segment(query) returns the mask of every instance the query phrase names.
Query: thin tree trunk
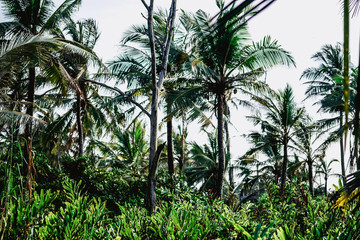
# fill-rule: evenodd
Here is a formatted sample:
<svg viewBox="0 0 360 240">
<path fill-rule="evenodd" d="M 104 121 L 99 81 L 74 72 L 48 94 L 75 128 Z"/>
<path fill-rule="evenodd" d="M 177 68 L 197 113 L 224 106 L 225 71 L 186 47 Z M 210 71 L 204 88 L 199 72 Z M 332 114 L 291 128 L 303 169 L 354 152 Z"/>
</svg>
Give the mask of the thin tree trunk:
<svg viewBox="0 0 360 240">
<path fill-rule="evenodd" d="M 228 121 L 224 121 L 224 126 L 226 138 L 226 155 L 230 157 L 231 156 L 230 151 L 230 134 L 229 132 Z M 234 187 L 234 178 L 233 169 L 231 165 L 231 157 L 229 160 L 228 167 L 229 183 L 231 188 L 233 189 Z M 227 109 L 229 108 L 227 106 L 226 109 L 226 114 L 224 115 L 228 115 Z"/>
<path fill-rule="evenodd" d="M 283 160 L 282 168 L 281 181 L 281 193 L 283 196 L 284 192 L 286 183 L 287 173 L 288 156 L 287 152 L 288 138 L 287 134 L 285 134 L 283 144 L 283 155 L 284 153 Z"/>
<path fill-rule="evenodd" d="M 81 97 L 79 93 L 77 93 L 77 101 L 76 116 L 78 132 L 78 142 L 79 148 L 78 157 L 82 157 L 83 155 L 83 131 L 81 117 Z"/>
<path fill-rule="evenodd" d="M 157 150 L 157 142 L 158 120 L 158 111 L 159 93 L 162 86 L 167 73 L 168 58 L 170 50 L 170 47 L 174 29 L 174 25 L 176 13 L 176 6 L 177 0 L 172 0 L 168 18 L 166 23 L 165 36 L 161 45 L 162 54 L 161 59 L 161 68 L 157 81 L 157 71 L 155 42 L 154 27 L 154 0 L 150 0 L 149 4 L 146 3 L 145 0 L 141 0 L 148 12 L 148 18 L 147 16 L 148 25 L 148 29 L 149 45 L 151 54 L 151 58 L 152 80 L 151 79 L 152 87 L 151 112 L 150 117 L 150 142 L 149 165 L 149 172 L 147 196 L 145 198 L 145 202 L 148 210 L 151 214 L 155 208 L 155 195 L 156 179 L 150 177 L 152 171 L 156 171 L 158 169 L 152 170 L 152 166 L 155 166 L 157 169 L 157 164 L 154 164 L 151 162 L 156 160 L 156 154 L 162 152 Z"/>
<path fill-rule="evenodd" d="M 217 112 L 218 124 L 217 128 L 218 135 L 217 133 L 218 140 L 217 138 L 218 144 L 218 155 L 219 153 L 218 162 L 218 169 L 216 187 L 216 197 L 222 199 L 223 182 L 225 167 L 225 156 L 224 135 L 224 95 L 222 94 L 217 94 Z"/>
<path fill-rule="evenodd" d="M 343 4 L 344 10 L 344 67 L 343 76 L 344 98 L 344 105 L 345 121 L 344 126 L 345 140 L 342 145 L 346 146 L 347 140 L 348 126 L 349 119 L 348 118 L 349 114 L 350 94 L 349 73 L 349 63 L 350 59 L 349 54 L 349 27 L 350 23 L 349 18 L 349 0 L 344 0 Z M 344 150 L 346 149 L 346 147 L 345 148 L 344 146 Z"/>
<path fill-rule="evenodd" d="M 174 173 L 174 163 L 173 146 L 173 141 L 172 134 L 173 130 L 172 123 L 172 118 L 169 118 L 168 122 L 167 120 L 167 145 L 168 163 L 168 171 L 171 177 Z"/>
<path fill-rule="evenodd" d="M 309 176 L 308 174 L 309 180 L 309 187 L 311 195 L 314 195 L 313 180 L 313 163 L 310 157 L 309 156 L 307 161 L 308 165 L 308 169 L 309 173 L 308 172 Z"/>
<path fill-rule="evenodd" d="M 155 208 L 155 197 L 156 179 L 151 178 L 151 168 L 153 165 L 152 161 L 154 160 L 155 155 L 157 147 L 157 139 L 158 117 L 158 103 L 159 91 L 157 86 L 157 82 L 156 75 L 157 77 L 156 64 L 156 57 L 155 46 L 154 31 L 153 14 L 154 4 L 154 0 L 150 0 L 149 7 L 144 2 L 144 4 L 148 11 L 148 28 L 149 44 L 151 52 L 152 85 L 151 113 L 150 114 L 150 142 L 149 165 L 149 174 L 148 179 L 147 194 L 145 198 L 145 203 L 148 210 L 151 214 Z"/>
<path fill-rule="evenodd" d="M 150 144 L 149 163 L 149 167 L 151 166 L 151 162 L 154 157 L 156 151 L 157 145 L 157 139 L 158 117 L 158 103 L 159 91 L 157 86 L 157 82 L 156 75 L 157 75 L 156 68 L 156 58 L 155 47 L 153 19 L 153 8 L 154 0 L 150 0 L 150 5 L 148 11 L 148 20 L 149 42 L 151 51 L 152 79 L 152 94 L 151 105 L 150 128 Z"/>
<path fill-rule="evenodd" d="M 345 167 L 344 150 L 343 135 L 344 134 L 340 133 L 341 134 L 340 139 L 340 151 L 341 167 L 343 182 L 346 183 L 346 176 Z M 344 112 L 340 111 L 340 132 L 343 125 L 343 113 Z"/>
<path fill-rule="evenodd" d="M 32 171 L 33 167 L 32 150 L 32 140 L 33 136 L 32 133 L 33 129 L 32 119 L 30 119 L 27 123 L 25 127 L 25 138 L 27 142 L 27 154 L 25 154 L 25 158 L 26 162 L 23 166 L 25 171 L 24 172 L 27 176 L 27 185 L 31 197 L 32 183 Z M 36 76 L 35 67 L 30 67 L 29 70 L 29 82 L 27 94 L 27 100 L 29 104 L 28 105 L 26 110 L 26 114 L 30 116 L 33 116 L 34 111 L 34 107 L 33 102 L 34 104 L 35 88 Z"/>
<path fill-rule="evenodd" d="M 354 149 L 356 164 L 358 172 L 360 169 L 359 148 L 359 141 L 360 131 L 359 127 L 360 121 L 359 122 L 360 106 L 360 54 L 359 56 L 359 61 L 358 70 L 356 93 L 357 92 L 355 99 L 355 111 L 354 128 L 355 136 L 354 141 L 354 145 L 355 151 Z M 360 48 L 360 38 L 359 40 L 359 50 Z"/>
<path fill-rule="evenodd" d="M 325 195 L 327 196 L 328 195 L 327 192 L 327 185 L 328 179 L 329 178 L 325 177 Z"/>
<path fill-rule="evenodd" d="M 148 200 L 146 203 L 146 207 L 149 212 L 152 213 L 155 211 L 156 201 L 156 197 L 155 193 L 157 181 L 157 169 L 160 156 L 163 149 L 165 145 L 165 143 L 164 143 L 158 147 L 153 159 L 152 159 L 149 171 L 148 180 L 148 185 L 147 192 Z"/>
<path fill-rule="evenodd" d="M 181 174 L 183 169 L 183 168 L 185 161 L 185 146 L 186 144 L 185 139 L 185 135 L 187 131 L 186 126 L 186 116 L 184 112 L 182 115 L 182 125 L 181 142 L 181 149 L 179 163 L 179 169 Z"/>
</svg>

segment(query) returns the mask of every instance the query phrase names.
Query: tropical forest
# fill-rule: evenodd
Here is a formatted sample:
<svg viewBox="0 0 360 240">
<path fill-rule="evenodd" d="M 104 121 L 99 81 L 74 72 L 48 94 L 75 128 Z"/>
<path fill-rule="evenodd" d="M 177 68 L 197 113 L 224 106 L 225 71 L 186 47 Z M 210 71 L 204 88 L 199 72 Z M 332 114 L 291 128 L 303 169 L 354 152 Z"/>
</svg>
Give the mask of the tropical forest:
<svg viewBox="0 0 360 240">
<path fill-rule="evenodd" d="M 360 7 L 360 0 L 336 0 L 336 17 L 342 25 L 331 25 L 320 17 L 331 4 L 316 9 L 317 0 L 306 6 L 306 13 L 294 8 L 276 11 L 285 0 L 166 0 L 83 1 L 79 0 L 0 0 L 0 239 L 9 240 L 167 239 L 322 240 L 327 239 L 360 240 L 360 83 L 359 62 L 350 57 L 359 57 L 358 34 L 349 26 L 358 18 Z M 336 42 L 324 39 L 306 59 L 297 58 L 289 44 L 282 45 L 282 35 L 268 34 L 266 21 L 277 18 L 280 24 L 290 23 L 282 12 L 295 15 L 299 12 L 303 28 L 330 25 L 327 31 L 338 37 Z M 309 41 L 296 39 L 301 28 L 291 26 L 285 29 L 301 51 L 306 51 L 325 27 L 318 28 L 317 32 L 303 37 Z M 107 44 L 113 57 L 105 59 L 98 47 L 109 28 L 115 45 Z M 109 11 L 97 20 L 92 14 L 80 18 L 77 14 L 85 5 L 100 13 L 106 4 Z M 115 15 L 128 17 L 128 21 L 113 21 L 103 32 L 100 22 Z M 306 24 L 312 8 L 319 14 L 316 22 Z M 300 71 L 294 79 L 287 79 L 285 71 Z M 264 18 L 263 28 L 252 25 L 260 18 Z M 282 72 L 277 79 L 270 78 L 272 71 Z M 206 4 L 216 10 L 208 13 Z M 138 16 L 139 22 L 132 22 L 132 16 Z M 119 9 L 110 5 L 116 2 Z"/>
</svg>

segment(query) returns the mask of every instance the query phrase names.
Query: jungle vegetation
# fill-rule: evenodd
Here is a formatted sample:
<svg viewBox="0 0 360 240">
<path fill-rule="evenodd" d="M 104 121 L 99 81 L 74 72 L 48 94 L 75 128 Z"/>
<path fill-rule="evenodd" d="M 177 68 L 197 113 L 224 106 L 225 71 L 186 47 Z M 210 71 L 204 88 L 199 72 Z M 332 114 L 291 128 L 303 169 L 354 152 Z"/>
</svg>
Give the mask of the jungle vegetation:
<svg viewBox="0 0 360 240">
<path fill-rule="evenodd" d="M 6 20 L 0 24 L 0 239 L 282 239 L 360 239 L 360 170 L 359 147 L 360 76 L 357 67 L 349 61 L 349 20 L 351 15 L 357 15 L 360 5 L 359 0 L 343 0 L 341 5 L 344 21 L 344 42 L 333 45 L 325 43 L 309 60 L 318 66 L 306 68 L 299 79 L 307 88 L 303 99 L 306 104 L 314 104 L 327 118 L 315 120 L 301 103 L 295 101 L 295 90 L 288 84 L 279 89 L 271 89 L 264 79 L 268 71 L 277 66 L 297 67 L 290 50 L 281 46 L 281 41 L 265 35 L 261 41 L 253 42 L 248 31 L 248 21 L 268 8 L 275 0 L 214 1 L 219 10 L 215 17 L 201 10 L 190 12 L 178 9 L 176 0 L 172 0 L 169 10 L 157 10 L 155 0 L 141 0 L 145 13 L 144 24 L 130 26 L 120 40 L 120 54 L 107 62 L 103 62 L 94 50 L 101 32 L 95 19 L 74 20 L 74 14 L 81 6 L 81 0 L 65 0 L 57 7 L 52 0 L 0 0 Z M 238 108 L 252 112 L 245 118 L 254 125 L 251 132 L 239 134 L 249 142 L 249 147 L 241 157 L 232 153 L 230 126 L 236 121 L 231 113 Z M 194 125 L 200 128 L 205 141 L 189 141 L 189 132 Z M 339 156 L 329 155 L 329 147 L 339 149 Z M 339 180 L 329 192 L 330 179 Z M 341 172 L 334 171 L 336 163 L 341 166 Z"/>
</svg>

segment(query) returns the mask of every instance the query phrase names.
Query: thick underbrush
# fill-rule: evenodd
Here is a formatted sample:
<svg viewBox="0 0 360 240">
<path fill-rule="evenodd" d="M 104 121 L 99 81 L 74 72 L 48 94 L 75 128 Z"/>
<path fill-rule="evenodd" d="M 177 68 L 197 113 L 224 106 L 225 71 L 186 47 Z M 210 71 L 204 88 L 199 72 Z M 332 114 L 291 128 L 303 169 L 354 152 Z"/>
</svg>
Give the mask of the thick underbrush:
<svg viewBox="0 0 360 240">
<path fill-rule="evenodd" d="M 22 179 L 14 173 L 2 175 L 8 178 L 2 178 L 1 213 L 0 239 L 283 239 L 356 239 L 356 234 L 359 230 L 357 222 L 358 214 L 352 205 L 337 207 L 331 197 L 319 196 L 311 197 L 305 184 L 293 181 L 287 185 L 286 192 L 281 196 L 279 186 L 272 184 L 266 185 L 266 190 L 256 202 L 240 202 L 237 197 L 228 195 L 223 201 L 214 200 L 208 195 L 197 192 L 174 182 L 172 190 L 166 185 L 167 179 L 165 174 L 159 176 L 157 195 L 157 208 L 155 213 L 151 215 L 145 210 L 143 201 L 145 177 L 118 171 L 87 171 L 86 159 L 74 160 L 69 158 L 63 160 L 65 166 L 57 172 L 49 166 L 39 163 L 37 189 L 30 198 L 27 189 L 20 187 Z"/>
</svg>

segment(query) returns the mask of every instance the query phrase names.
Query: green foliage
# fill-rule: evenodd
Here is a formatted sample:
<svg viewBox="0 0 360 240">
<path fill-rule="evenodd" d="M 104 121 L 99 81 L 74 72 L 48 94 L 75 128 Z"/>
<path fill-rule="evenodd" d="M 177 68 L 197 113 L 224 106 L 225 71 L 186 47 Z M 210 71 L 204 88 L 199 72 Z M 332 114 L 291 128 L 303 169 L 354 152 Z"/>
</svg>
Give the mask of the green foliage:
<svg viewBox="0 0 360 240">
<path fill-rule="evenodd" d="M 2 218 L 3 224 L 0 229 L 0 233 L 3 239 L 28 239 L 34 237 L 34 232 L 31 230 L 40 226 L 44 223 L 44 219 L 49 209 L 50 204 L 54 200 L 55 196 L 50 190 L 46 191 L 42 190 L 41 189 L 40 194 L 34 193 L 33 199 L 27 201 L 21 196 L 14 195 L 10 201 L 8 211 L 3 213 Z"/>
<path fill-rule="evenodd" d="M 44 239 L 105 239 L 108 234 L 105 227 L 109 220 L 107 214 L 106 216 L 107 211 L 105 207 L 105 203 L 99 199 L 93 198 L 89 199 L 88 197 L 81 194 L 80 189 L 81 181 L 77 184 L 71 181 L 65 180 L 63 183 L 67 200 L 64 207 L 60 207 L 59 211 L 55 212 L 49 212 L 45 218 L 45 223 L 37 231 L 38 237 Z"/>
</svg>

